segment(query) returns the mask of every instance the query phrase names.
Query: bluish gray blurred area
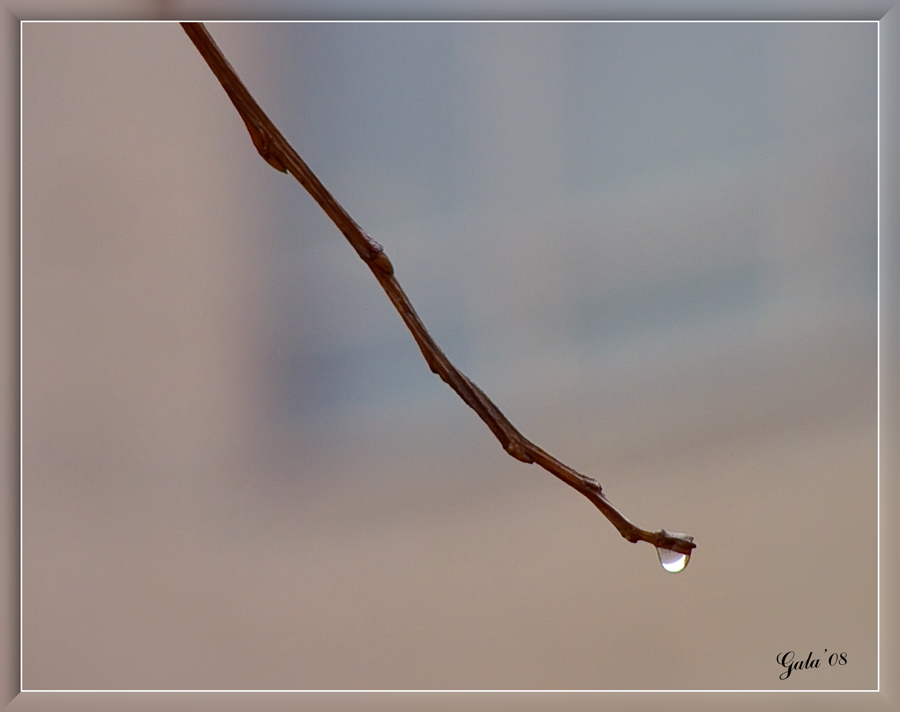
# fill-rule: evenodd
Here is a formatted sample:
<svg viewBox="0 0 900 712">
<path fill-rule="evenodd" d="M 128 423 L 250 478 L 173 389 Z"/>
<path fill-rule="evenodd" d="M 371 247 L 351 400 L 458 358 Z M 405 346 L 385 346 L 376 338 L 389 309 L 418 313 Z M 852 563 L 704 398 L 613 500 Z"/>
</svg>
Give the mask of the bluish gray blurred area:
<svg viewBox="0 0 900 712">
<path fill-rule="evenodd" d="M 509 458 L 477 416 L 433 374 L 366 266 L 296 182 L 262 162 L 225 94 L 178 24 L 27 23 L 22 38 L 23 681 L 33 689 L 871 689 L 877 685 L 877 471 L 878 29 L 876 23 L 211 23 L 208 28 L 261 105 L 353 218 L 386 248 L 401 283 L 439 344 L 527 436 L 558 458 L 601 482 L 610 499 L 641 527 L 689 532 L 699 544 L 685 572 L 668 575 L 648 544 L 628 544 L 589 502 L 547 473 Z M 824 661 L 783 681 L 776 656 L 789 650 Z M 847 653 L 847 665 L 827 665 L 832 652 Z"/>
<path fill-rule="evenodd" d="M 792 335 L 861 322 L 874 329 L 877 253 L 876 26 L 872 24 L 357 24 L 281 26 L 271 30 L 281 49 L 278 106 L 287 132 L 364 228 L 386 244 L 403 283 L 447 352 L 475 377 L 481 375 L 511 395 L 559 377 L 578 391 L 620 380 L 618 370 L 645 358 L 640 379 L 671 369 L 738 349 L 742 359 L 763 359 Z M 284 234 L 282 296 L 288 342 L 282 352 L 284 411 L 314 418 L 340 407 L 417 407 L 441 395 L 400 324 L 348 253 L 310 201 L 291 206 Z M 294 228 L 297 213 L 315 227 Z"/>
</svg>

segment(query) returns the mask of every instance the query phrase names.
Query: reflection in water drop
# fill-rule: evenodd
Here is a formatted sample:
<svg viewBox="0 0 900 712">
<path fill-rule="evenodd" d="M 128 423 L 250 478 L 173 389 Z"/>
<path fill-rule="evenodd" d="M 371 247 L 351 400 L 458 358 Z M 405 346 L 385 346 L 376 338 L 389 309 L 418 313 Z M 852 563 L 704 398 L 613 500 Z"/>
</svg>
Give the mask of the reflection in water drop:
<svg viewBox="0 0 900 712">
<path fill-rule="evenodd" d="M 687 565 L 690 559 L 690 555 L 677 552 L 672 550 L 661 548 L 657 548 L 660 562 L 663 568 L 668 572 L 675 573 L 682 571 Z"/>
</svg>

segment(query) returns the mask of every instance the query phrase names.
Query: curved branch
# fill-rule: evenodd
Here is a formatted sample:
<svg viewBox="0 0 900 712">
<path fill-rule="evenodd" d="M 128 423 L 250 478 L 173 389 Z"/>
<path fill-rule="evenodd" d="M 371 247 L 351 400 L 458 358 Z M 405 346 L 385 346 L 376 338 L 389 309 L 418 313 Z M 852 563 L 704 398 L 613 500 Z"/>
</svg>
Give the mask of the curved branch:
<svg viewBox="0 0 900 712">
<path fill-rule="evenodd" d="M 278 170 L 293 175 L 326 213 L 369 267 L 412 334 L 431 370 L 452 388 L 480 417 L 511 456 L 523 462 L 537 464 L 588 498 L 629 542 L 646 541 L 657 547 L 689 555 L 694 547 L 693 537 L 664 530 L 648 531 L 634 525 L 608 500 L 597 481 L 578 472 L 555 458 L 522 435 L 479 387 L 453 365 L 428 332 L 394 275 L 393 267 L 382 246 L 365 233 L 328 191 L 259 106 L 222 53 L 203 24 L 186 22 L 182 26 L 223 87 L 245 124 L 255 147 L 265 161 Z"/>
</svg>

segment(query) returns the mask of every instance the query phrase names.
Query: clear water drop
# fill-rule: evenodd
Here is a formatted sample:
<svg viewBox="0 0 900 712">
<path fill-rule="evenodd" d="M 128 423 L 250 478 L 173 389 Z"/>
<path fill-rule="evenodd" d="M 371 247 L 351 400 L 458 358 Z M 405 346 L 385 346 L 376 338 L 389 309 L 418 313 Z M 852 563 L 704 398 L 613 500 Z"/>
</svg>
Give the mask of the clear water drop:
<svg viewBox="0 0 900 712">
<path fill-rule="evenodd" d="M 672 550 L 657 547 L 657 551 L 661 565 L 668 572 L 673 573 L 677 573 L 685 569 L 690 559 L 690 554 L 685 554 Z"/>
</svg>

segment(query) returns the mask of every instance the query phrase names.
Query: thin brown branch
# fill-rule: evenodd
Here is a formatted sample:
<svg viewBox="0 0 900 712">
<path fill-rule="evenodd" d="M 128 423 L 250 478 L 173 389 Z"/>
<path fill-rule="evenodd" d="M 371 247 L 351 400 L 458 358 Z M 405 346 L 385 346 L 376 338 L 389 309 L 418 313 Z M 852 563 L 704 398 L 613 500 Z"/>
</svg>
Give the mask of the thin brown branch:
<svg viewBox="0 0 900 712">
<path fill-rule="evenodd" d="M 452 364 L 430 335 L 394 275 L 394 269 L 382 246 L 365 233 L 327 190 L 264 112 L 239 78 L 202 23 L 180 23 L 216 76 L 243 120 L 258 152 L 274 169 L 292 174 L 326 213 L 369 267 L 411 332 L 431 370 L 450 386 L 482 419 L 511 456 L 523 462 L 537 464 L 587 497 L 609 520 L 629 542 L 646 541 L 657 547 L 689 555 L 695 546 L 692 536 L 659 530 L 650 532 L 634 525 L 608 500 L 597 481 L 578 472 L 555 458 L 522 435 L 478 386 Z"/>
</svg>

